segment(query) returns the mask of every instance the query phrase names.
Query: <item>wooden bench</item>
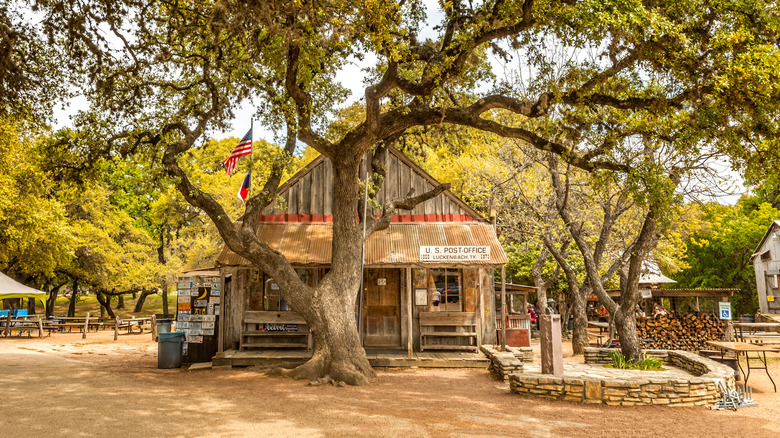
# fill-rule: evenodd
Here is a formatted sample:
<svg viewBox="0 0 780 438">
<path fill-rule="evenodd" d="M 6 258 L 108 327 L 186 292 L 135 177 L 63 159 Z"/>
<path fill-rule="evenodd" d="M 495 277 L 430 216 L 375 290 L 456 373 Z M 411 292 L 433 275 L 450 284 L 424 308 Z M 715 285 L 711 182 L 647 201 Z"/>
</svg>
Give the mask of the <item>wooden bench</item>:
<svg viewBox="0 0 780 438">
<path fill-rule="evenodd" d="M 43 323 L 39 315 L 25 315 L 21 316 L 6 316 L 0 319 L 0 335 L 9 336 L 14 332 L 18 332 L 20 337 L 25 332 L 27 333 L 29 338 L 33 332 L 38 332 L 39 337 L 42 336 L 44 329 Z"/>
<path fill-rule="evenodd" d="M 118 319 L 116 322 L 112 321 L 110 323 L 106 323 L 111 327 L 117 326 L 114 328 L 118 331 L 119 330 L 126 329 L 128 334 L 132 333 L 134 328 L 138 328 L 140 334 L 143 334 L 145 325 L 150 323 L 150 331 L 151 329 L 151 318 L 133 318 L 131 319 Z"/>
<path fill-rule="evenodd" d="M 479 351 L 479 347 L 481 338 L 479 330 L 479 321 L 476 314 L 471 312 L 421 312 L 419 316 L 420 336 L 420 352 L 426 349 L 449 350 L 468 350 Z"/>
<path fill-rule="evenodd" d="M 18 332 L 21 338 L 22 333 L 27 333 L 29 338 L 34 331 L 40 333 L 41 329 L 36 325 L 35 326 L 29 325 L 14 325 L 16 326 L 11 326 L 6 329 L 4 327 L 3 330 L 6 330 L 6 336 L 10 336 L 14 332 Z"/>
<path fill-rule="evenodd" d="M 312 340 L 307 323 L 300 315 L 292 311 L 247 311 L 243 315 L 240 350 L 259 348 L 275 349 L 280 348 L 291 348 L 312 349 Z"/>
</svg>

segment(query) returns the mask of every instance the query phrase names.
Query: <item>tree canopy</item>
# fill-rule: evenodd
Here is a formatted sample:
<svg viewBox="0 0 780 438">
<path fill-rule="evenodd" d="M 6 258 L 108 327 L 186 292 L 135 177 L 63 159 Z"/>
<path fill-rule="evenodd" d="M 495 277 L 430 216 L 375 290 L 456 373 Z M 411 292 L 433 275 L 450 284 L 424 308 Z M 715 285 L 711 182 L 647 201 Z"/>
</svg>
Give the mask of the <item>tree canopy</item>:
<svg viewBox="0 0 780 438">
<path fill-rule="evenodd" d="M 678 2 L 500 0 L 439 2 L 439 16 L 423 1 L 320 2 L 274 1 L 82 1 L 46 0 L 36 3 L 43 18 L 41 26 L 67 59 L 92 107 L 80 114 L 73 130 L 58 137 L 75 169 L 86 170 L 102 156 L 142 157 L 165 170 L 187 202 L 206 212 L 229 247 L 273 276 L 291 307 L 302 314 L 314 329 L 315 349 L 312 360 L 294 373 L 303 377 L 329 375 L 350 383 L 366 383 L 373 375 L 358 340 L 352 308 L 359 283 L 358 269 L 362 234 L 355 213 L 368 224 L 369 233 L 386 227 L 397 208 L 408 209 L 448 187 L 389 201 L 381 218 L 362 217 L 357 170 L 364 154 L 381 155 L 384 147 L 418 128 L 440 126 L 459 126 L 493 134 L 553 155 L 548 166 L 558 199 L 556 207 L 587 267 L 588 281 L 602 297 L 599 264 L 582 229 L 567 217 L 564 187 L 574 169 L 619 182 L 642 211 L 641 227 L 627 265 L 626 298 L 635 291 L 642 259 L 650 252 L 672 217 L 669 207 L 679 202 L 676 190 L 702 172 L 710 172 L 709 159 L 728 156 L 733 167 L 757 178 L 777 164 L 779 25 L 776 1 L 683 0 Z M 286 259 L 256 238 L 257 215 L 273 198 L 297 141 L 309 146 L 334 162 L 333 262 L 331 271 L 316 289 L 303 285 Z M 237 218 L 187 165 L 187 155 L 229 124 L 239 106 L 252 100 L 264 125 L 275 130 L 284 149 L 236 224 Z M 358 102 L 360 109 L 335 130 L 330 121 L 349 95 L 337 75 L 351 61 L 370 56 L 377 60 Z M 385 170 L 371 163 L 371 173 L 380 178 Z M 624 344 L 633 359 L 639 352 Z M 624 314 L 628 332 L 633 317 Z M 496 66 L 508 71 L 497 77 Z"/>
</svg>

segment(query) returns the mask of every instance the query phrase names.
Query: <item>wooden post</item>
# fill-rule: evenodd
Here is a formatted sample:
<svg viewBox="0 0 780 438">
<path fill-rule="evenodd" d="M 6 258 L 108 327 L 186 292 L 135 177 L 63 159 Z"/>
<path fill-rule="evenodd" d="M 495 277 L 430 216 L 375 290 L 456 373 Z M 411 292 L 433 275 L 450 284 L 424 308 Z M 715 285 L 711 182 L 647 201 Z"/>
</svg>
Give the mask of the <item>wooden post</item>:
<svg viewBox="0 0 780 438">
<path fill-rule="evenodd" d="M 156 315 L 153 314 L 151 317 L 151 329 L 152 337 L 153 341 L 157 341 L 157 326 L 156 328 L 157 323 L 156 319 Z"/>
<path fill-rule="evenodd" d="M 90 314 L 88 311 L 86 314 L 84 327 L 83 330 L 83 334 L 82 339 L 86 339 L 86 335 L 89 325 Z"/>
<path fill-rule="evenodd" d="M 217 357 L 224 357 L 224 336 L 225 322 L 223 318 L 218 316 L 217 319 L 216 329 L 217 341 Z M 220 276 L 220 303 L 221 315 L 224 315 L 226 311 L 225 305 L 227 300 L 225 286 L 224 277 Z M 319 275 L 315 274 L 315 288 L 319 281 Z M 259 273 L 259 280 L 262 285 L 262 273 Z M 177 318 L 178 316 L 178 292 L 177 290 Z"/>
<path fill-rule="evenodd" d="M 37 321 L 38 322 L 39 334 L 39 338 L 41 338 L 43 334 L 43 324 L 41 318 L 39 317 Z"/>
<path fill-rule="evenodd" d="M 5 314 L 6 319 L 5 330 L 5 336 L 10 336 L 10 329 L 11 313 L 12 313 L 10 309 L 9 312 L 6 316 Z"/>
<path fill-rule="evenodd" d="M 114 336 L 114 341 L 118 340 L 118 330 L 119 320 L 118 316 L 115 316 Z"/>
<path fill-rule="evenodd" d="M 501 279 L 502 283 L 501 292 L 501 352 L 506 351 L 506 283 L 505 279 L 506 277 L 506 273 L 505 266 L 502 266 L 501 271 Z"/>
<path fill-rule="evenodd" d="M 488 327 L 485 323 L 485 307 L 484 296 L 485 292 L 483 282 L 484 281 L 483 277 L 484 269 L 479 267 L 478 272 L 478 278 L 479 300 L 479 315 L 480 329 L 483 335 L 479 338 L 483 340 L 485 333 L 487 327 Z M 494 290 L 493 293 L 494 296 Z"/>
<path fill-rule="evenodd" d="M 411 359 L 413 358 L 413 305 L 412 301 L 414 299 L 412 295 L 414 290 L 412 282 L 412 268 L 406 268 L 407 286 L 407 303 L 408 301 L 407 310 L 408 314 L 407 319 L 408 334 L 407 338 L 407 342 L 408 358 Z"/>
</svg>

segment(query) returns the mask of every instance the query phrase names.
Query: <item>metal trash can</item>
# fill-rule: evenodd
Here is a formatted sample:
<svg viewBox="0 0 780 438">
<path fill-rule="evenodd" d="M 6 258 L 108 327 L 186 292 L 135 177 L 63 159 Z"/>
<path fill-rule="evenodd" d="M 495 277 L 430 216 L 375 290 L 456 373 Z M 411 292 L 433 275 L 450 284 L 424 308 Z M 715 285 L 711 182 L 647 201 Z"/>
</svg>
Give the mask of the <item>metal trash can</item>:
<svg viewBox="0 0 780 438">
<path fill-rule="evenodd" d="M 166 333 L 171 332 L 171 324 L 172 320 L 170 319 L 157 319 L 156 322 L 156 330 L 158 334 L 161 333 Z"/>
<path fill-rule="evenodd" d="M 171 332 L 172 324 L 171 325 L 172 319 L 161 318 L 156 320 L 155 326 L 155 330 L 153 332 L 153 340 L 158 342 L 158 337 L 159 333 L 167 333 Z"/>
<path fill-rule="evenodd" d="M 163 332 L 158 334 L 158 368 L 163 369 L 180 368 L 182 365 L 182 347 L 185 337 L 184 333 L 176 332 Z"/>
<path fill-rule="evenodd" d="M 755 322 L 755 318 L 754 315 L 747 314 L 743 314 L 742 316 L 741 314 L 741 322 L 746 323 L 753 323 Z"/>
</svg>

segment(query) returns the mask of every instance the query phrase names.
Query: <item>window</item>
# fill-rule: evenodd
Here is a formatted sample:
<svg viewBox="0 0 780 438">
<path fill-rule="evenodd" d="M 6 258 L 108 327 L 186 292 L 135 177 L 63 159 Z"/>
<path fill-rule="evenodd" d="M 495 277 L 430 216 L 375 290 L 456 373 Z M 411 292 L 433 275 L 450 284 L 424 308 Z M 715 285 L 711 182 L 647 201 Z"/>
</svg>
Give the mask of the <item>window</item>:
<svg viewBox="0 0 780 438">
<path fill-rule="evenodd" d="M 436 269 L 431 269 L 429 275 L 429 291 L 431 282 L 435 286 L 431 292 L 430 303 L 430 307 L 432 311 L 460 311 L 462 307 L 461 304 L 461 277 L 459 269 L 448 269 L 440 268 Z"/>
<path fill-rule="evenodd" d="M 288 311 L 289 307 L 281 295 L 279 287 L 275 281 L 270 277 L 266 277 L 264 284 L 264 310 L 269 311 Z"/>
<path fill-rule="evenodd" d="M 276 283 L 271 277 L 264 275 L 264 293 L 263 308 L 267 311 L 287 311 L 291 310 L 281 295 L 279 286 Z M 296 269 L 296 272 L 301 280 L 309 286 L 313 285 L 314 272 L 309 269 Z"/>
</svg>

